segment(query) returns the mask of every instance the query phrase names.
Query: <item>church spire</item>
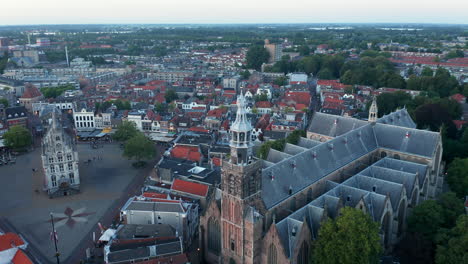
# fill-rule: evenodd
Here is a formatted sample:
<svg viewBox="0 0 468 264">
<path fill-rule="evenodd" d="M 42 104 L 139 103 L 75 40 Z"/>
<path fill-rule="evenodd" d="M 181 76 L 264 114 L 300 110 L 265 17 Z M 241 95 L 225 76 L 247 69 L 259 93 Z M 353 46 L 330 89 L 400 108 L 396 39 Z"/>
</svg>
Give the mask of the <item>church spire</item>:
<svg viewBox="0 0 468 264">
<path fill-rule="evenodd" d="M 377 120 L 378 109 L 377 104 L 376 98 L 374 95 L 372 103 L 369 110 L 369 114 L 368 121 L 371 122 L 376 122 Z"/>
<path fill-rule="evenodd" d="M 237 109 L 236 118 L 230 129 L 231 138 L 230 142 L 231 152 L 231 162 L 235 164 L 242 164 L 246 163 L 252 154 L 251 145 L 251 135 L 252 127 L 250 122 L 247 118 L 247 114 L 246 107 L 245 98 L 242 91 L 238 97 L 237 102 Z"/>
</svg>

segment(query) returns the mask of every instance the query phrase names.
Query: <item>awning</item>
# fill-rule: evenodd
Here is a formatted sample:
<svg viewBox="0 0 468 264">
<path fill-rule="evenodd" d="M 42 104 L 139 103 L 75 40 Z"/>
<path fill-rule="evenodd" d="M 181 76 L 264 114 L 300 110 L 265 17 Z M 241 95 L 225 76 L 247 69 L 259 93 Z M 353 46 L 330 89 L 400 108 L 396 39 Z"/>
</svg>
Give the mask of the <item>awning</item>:
<svg viewBox="0 0 468 264">
<path fill-rule="evenodd" d="M 116 231 L 115 229 L 110 229 L 110 228 L 108 229 L 103 233 L 99 239 L 99 241 L 106 242 L 107 242 L 115 235 Z"/>
</svg>

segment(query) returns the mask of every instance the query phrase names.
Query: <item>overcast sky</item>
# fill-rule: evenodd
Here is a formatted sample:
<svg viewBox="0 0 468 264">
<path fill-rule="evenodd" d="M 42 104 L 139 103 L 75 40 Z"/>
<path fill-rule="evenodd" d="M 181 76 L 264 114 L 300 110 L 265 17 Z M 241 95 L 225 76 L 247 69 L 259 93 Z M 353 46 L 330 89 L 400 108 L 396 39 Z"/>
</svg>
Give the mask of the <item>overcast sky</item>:
<svg viewBox="0 0 468 264">
<path fill-rule="evenodd" d="M 370 23 L 377 22 L 408 23 L 447 23 L 468 24 L 468 0 L 329 0 L 212 0 L 4 0 L 0 5 L 0 25 L 35 24 L 84 24 L 107 23 L 334 23 Z"/>
</svg>

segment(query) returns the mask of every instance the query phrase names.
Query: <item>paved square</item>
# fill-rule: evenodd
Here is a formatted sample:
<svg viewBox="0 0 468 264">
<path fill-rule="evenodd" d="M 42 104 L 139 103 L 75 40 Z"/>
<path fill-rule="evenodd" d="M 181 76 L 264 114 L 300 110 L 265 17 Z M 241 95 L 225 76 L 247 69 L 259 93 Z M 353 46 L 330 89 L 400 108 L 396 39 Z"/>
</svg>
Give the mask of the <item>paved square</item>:
<svg viewBox="0 0 468 264">
<path fill-rule="evenodd" d="M 76 247 L 95 226 L 99 220 L 113 204 L 117 202 L 128 185 L 132 182 L 139 171 L 131 166 L 132 162 L 122 157 L 122 151 L 116 144 L 106 145 L 102 148 L 93 149 L 87 144 L 78 144 L 78 150 L 80 161 L 79 165 L 81 184 L 81 194 L 51 199 L 42 190 L 43 177 L 41 171 L 40 148 L 17 158 L 16 165 L 0 166 L 0 217 L 5 217 L 28 241 L 36 246 L 44 256 L 53 261 L 55 252 L 53 242 L 50 238 L 51 227 L 50 218 L 50 212 L 54 213 L 60 254 L 62 262 L 68 258 Z M 83 162 L 89 159 L 94 160 L 88 165 Z M 97 156 L 102 156 L 103 160 L 98 160 Z M 32 168 L 39 169 L 33 173 Z"/>
</svg>

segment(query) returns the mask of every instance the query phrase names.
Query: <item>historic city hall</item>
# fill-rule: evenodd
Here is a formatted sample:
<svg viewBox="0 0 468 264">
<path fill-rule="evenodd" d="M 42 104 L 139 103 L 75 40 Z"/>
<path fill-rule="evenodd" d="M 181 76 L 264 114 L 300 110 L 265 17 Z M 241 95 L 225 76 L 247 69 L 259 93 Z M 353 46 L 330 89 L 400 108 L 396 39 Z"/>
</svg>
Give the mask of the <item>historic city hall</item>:
<svg viewBox="0 0 468 264">
<path fill-rule="evenodd" d="M 245 99 L 240 95 L 236 119 L 231 128 L 230 155 L 222 163 L 221 185 L 212 194 L 200 222 L 201 246 L 205 260 L 210 263 L 294 263 L 303 264 L 308 263 L 310 244 L 317 236 L 321 222 L 328 217 L 335 218 L 341 207 L 348 206 L 357 208 L 371 215 L 374 220 L 381 223 L 381 242 L 388 250 L 398 241 L 405 229 L 405 219 L 415 205 L 423 200 L 433 198 L 440 192 L 443 181 L 441 171 L 442 143 L 440 133 L 417 129 L 405 108 L 377 119 L 377 106 L 374 100 L 369 112 L 369 121 L 365 121 L 315 112 L 305 138 L 301 138 L 297 145 L 287 144 L 282 152 L 271 149 L 266 160 L 257 159 L 253 155 L 251 136 L 252 127 L 246 116 Z"/>
</svg>

